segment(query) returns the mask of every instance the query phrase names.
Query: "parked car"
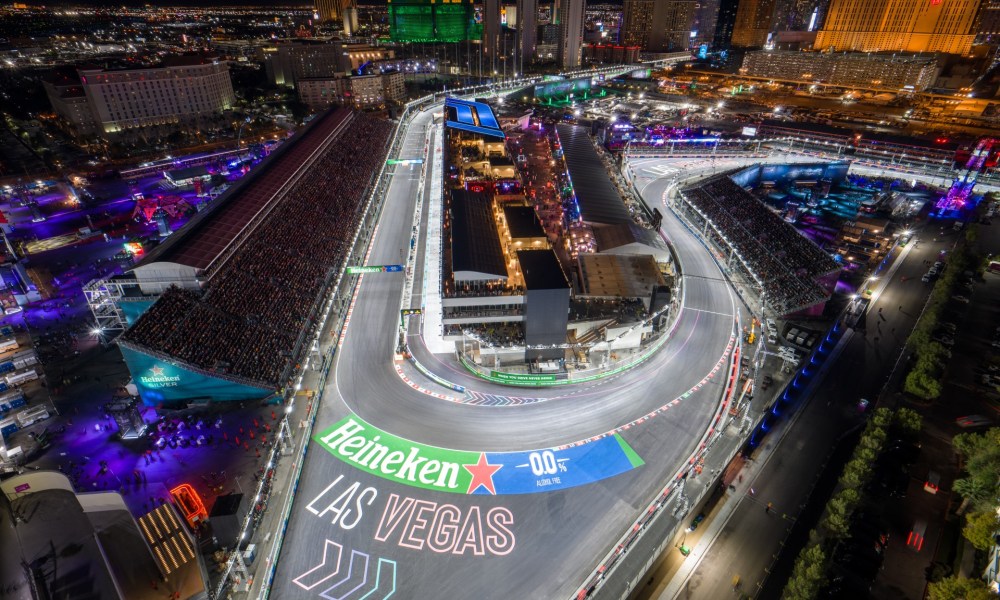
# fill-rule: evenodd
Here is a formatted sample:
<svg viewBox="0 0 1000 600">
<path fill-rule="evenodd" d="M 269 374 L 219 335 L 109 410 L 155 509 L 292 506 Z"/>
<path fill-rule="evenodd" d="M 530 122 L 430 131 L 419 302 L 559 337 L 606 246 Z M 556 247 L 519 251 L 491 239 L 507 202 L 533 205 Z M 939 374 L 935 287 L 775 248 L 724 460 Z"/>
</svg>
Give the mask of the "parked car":
<svg viewBox="0 0 1000 600">
<path fill-rule="evenodd" d="M 988 426 L 993 424 L 993 420 L 981 415 L 969 415 L 957 418 L 956 420 L 956 424 L 963 428 L 974 428 Z"/>
<path fill-rule="evenodd" d="M 960 295 L 954 295 L 950 298 L 954 301 L 959 302 L 965 304 L 969 304 L 970 300 L 968 297 Z"/>
</svg>

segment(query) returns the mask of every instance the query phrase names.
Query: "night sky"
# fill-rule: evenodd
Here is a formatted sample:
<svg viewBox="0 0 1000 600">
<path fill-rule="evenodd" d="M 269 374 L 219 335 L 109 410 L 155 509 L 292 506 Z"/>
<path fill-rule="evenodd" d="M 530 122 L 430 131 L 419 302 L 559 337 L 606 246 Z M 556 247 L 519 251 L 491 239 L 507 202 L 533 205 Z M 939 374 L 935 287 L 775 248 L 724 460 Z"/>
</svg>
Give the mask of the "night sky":
<svg viewBox="0 0 1000 600">
<path fill-rule="evenodd" d="M 286 0 L 149 0 L 115 0 L 112 6 L 141 6 L 148 5 L 156 7 L 171 7 L 175 6 L 194 7 L 230 7 L 237 6 L 281 8 L 305 8 L 314 6 L 312 2 L 299 2 Z M 109 6 L 108 0 L 55 0 L 43 3 L 46 6 Z M 358 5 L 386 5 L 386 0 L 358 0 Z M 621 4 L 621 0 L 587 0 L 587 4 Z M 29 6 L 38 4 L 28 1 Z"/>
</svg>

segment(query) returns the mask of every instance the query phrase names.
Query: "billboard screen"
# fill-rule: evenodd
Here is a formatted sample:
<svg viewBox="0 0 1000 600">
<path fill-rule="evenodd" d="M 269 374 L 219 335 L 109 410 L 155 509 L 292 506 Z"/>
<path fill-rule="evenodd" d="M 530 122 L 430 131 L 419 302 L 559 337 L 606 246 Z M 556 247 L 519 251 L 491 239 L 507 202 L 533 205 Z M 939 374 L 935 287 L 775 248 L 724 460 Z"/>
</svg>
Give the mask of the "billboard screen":
<svg viewBox="0 0 1000 600">
<path fill-rule="evenodd" d="M 397 42 L 453 42 L 480 39 L 482 32 L 482 22 L 477 20 L 477 14 L 471 0 L 460 0 L 456 2 L 436 3 L 431 0 L 391 0 L 388 5 L 391 40 Z"/>
<path fill-rule="evenodd" d="M 558 98 L 567 97 L 571 94 L 586 94 L 590 92 L 591 88 L 591 81 L 589 77 L 582 79 L 560 80 L 543 83 L 535 86 L 534 91 L 535 98 Z"/>
<path fill-rule="evenodd" d="M 746 127 L 746 126 L 742 128 L 742 136 L 752 137 L 756 136 L 757 132 L 757 127 Z"/>
</svg>

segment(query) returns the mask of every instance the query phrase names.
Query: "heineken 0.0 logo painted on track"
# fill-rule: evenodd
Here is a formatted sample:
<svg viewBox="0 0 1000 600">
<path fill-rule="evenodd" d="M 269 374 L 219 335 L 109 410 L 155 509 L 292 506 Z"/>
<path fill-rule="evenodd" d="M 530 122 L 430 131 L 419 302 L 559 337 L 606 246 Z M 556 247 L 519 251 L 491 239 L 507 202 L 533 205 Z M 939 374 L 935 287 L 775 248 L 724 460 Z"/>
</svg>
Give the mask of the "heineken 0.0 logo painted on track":
<svg viewBox="0 0 1000 600">
<path fill-rule="evenodd" d="M 354 467 L 370 474 L 402 484 L 436 491 L 463 494 L 523 494 L 556 490 L 588 484 L 617 475 L 644 464 L 642 460 L 626 441 L 617 434 L 572 447 L 521 452 L 477 452 L 452 450 L 421 444 L 398 437 L 381 430 L 354 416 L 349 416 L 314 436 L 315 441 L 337 458 Z"/>
</svg>

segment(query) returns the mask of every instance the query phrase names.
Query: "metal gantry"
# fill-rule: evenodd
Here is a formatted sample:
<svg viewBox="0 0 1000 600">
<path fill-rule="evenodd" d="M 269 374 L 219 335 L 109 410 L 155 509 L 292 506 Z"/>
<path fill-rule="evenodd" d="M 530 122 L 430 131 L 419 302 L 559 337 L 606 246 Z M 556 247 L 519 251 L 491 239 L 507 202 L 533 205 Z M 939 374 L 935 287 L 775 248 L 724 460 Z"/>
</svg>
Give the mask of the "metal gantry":
<svg viewBox="0 0 1000 600">
<path fill-rule="evenodd" d="M 125 283 L 106 277 L 100 279 L 92 280 L 82 288 L 87 302 L 95 321 L 95 331 L 100 335 L 105 335 L 111 338 L 115 337 L 127 328 L 127 320 L 120 306 L 121 299 L 125 294 L 125 285 L 139 285 L 135 283 Z"/>
</svg>

